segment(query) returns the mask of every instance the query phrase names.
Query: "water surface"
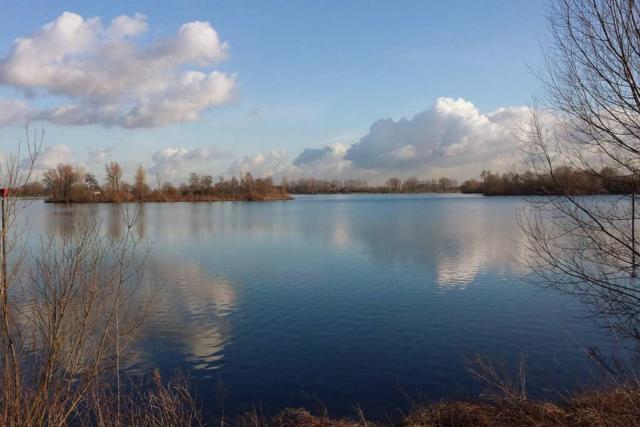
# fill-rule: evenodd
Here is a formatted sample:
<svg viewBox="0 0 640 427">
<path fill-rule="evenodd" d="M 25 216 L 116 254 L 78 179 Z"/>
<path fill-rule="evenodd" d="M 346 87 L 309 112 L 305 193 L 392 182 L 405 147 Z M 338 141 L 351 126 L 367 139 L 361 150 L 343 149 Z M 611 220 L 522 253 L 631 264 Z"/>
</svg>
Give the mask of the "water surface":
<svg viewBox="0 0 640 427">
<path fill-rule="evenodd" d="M 579 381 L 588 381 L 590 367 L 584 355 L 586 347 L 617 348 L 615 340 L 584 318 L 585 308 L 569 297 L 532 285 L 526 279 L 516 215 L 524 203 L 520 198 L 449 195 L 353 195 L 345 196 L 300 196 L 289 202 L 249 203 L 242 202 L 145 204 L 135 231 L 153 246 L 146 267 L 146 281 L 162 283 L 156 303 L 142 332 L 135 369 L 157 366 L 168 375 L 179 369 L 189 373 L 208 412 L 220 409 L 219 384 L 226 390 L 225 411 L 234 414 L 258 406 L 267 414 L 288 406 L 318 407 L 319 401 L 335 415 L 352 414 L 357 403 L 370 415 L 408 406 L 409 398 L 428 399 L 466 397 L 482 388 L 465 371 L 464 360 L 473 353 L 515 361 L 521 352 L 527 353 L 531 393 L 551 395 L 573 389 Z M 25 213 L 34 232 L 64 232 L 75 208 L 34 202 Z M 116 235 L 121 225 L 121 206 L 105 204 L 99 208 L 107 231 Z"/>
</svg>

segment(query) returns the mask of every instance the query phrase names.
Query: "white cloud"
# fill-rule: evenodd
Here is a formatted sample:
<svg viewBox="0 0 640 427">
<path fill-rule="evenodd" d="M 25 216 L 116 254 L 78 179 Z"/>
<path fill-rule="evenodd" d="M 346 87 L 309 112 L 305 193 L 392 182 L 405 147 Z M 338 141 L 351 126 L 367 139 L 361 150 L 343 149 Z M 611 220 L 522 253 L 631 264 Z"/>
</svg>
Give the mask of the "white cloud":
<svg viewBox="0 0 640 427">
<path fill-rule="evenodd" d="M 88 156 L 87 163 L 92 164 L 102 164 L 106 162 L 109 155 L 112 151 L 110 147 L 101 149 L 89 151 Z"/>
<path fill-rule="evenodd" d="M 0 126 L 11 124 L 21 124 L 25 122 L 28 114 L 28 107 L 26 103 L 22 101 L 14 100 L 6 100 L 0 99 Z"/>
<path fill-rule="evenodd" d="M 296 157 L 293 162 L 293 165 L 300 166 L 315 163 L 322 160 L 326 157 L 332 154 L 332 150 L 330 146 L 326 146 L 321 148 L 307 148 L 303 150 L 303 152 Z"/>
<path fill-rule="evenodd" d="M 392 175 L 407 177 L 413 175 L 423 178 L 446 176 L 464 179 L 477 176 L 483 168 L 504 171 L 514 167 L 520 160 L 519 144 L 529 124 L 530 114 L 528 107 L 515 107 L 501 108 L 489 113 L 480 112 L 473 104 L 463 99 L 439 98 L 431 109 L 419 113 L 411 119 L 394 120 L 390 119 L 378 120 L 370 128 L 368 133 L 360 138 L 350 134 L 348 138 L 340 138 L 341 142 L 327 143 L 321 148 L 306 148 L 294 160 L 291 167 L 286 170 L 290 177 L 313 177 L 327 179 L 366 179 L 373 183 L 381 183 Z"/>
<path fill-rule="evenodd" d="M 35 164 L 35 169 L 41 171 L 56 167 L 62 163 L 73 163 L 74 151 L 69 147 L 62 144 L 47 146 L 39 154 Z"/>
<path fill-rule="evenodd" d="M 503 108 L 491 113 L 482 113 L 471 103 L 463 99 L 439 98 L 431 109 L 419 113 L 410 120 L 404 119 L 396 121 L 391 119 L 379 120 L 372 125 L 367 135 L 349 148 L 345 156 L 354 168 L 405 173 L 411 173 L 440 168 L 455 168 L 474 163 L 493 161 L 500 158 L 511 158 L 516 154 L 518 145 L 517 131 L 519 126 L 528 121 L 528 109 L 524 107 Z"/>
<path fill-rule="evenodd" d="M 67 125 L 98 124 L 131 128 L 159 126 L 170 123 L 196 120 L 207 109 L 224 104 L 232 98 L 235 85 L 235 77 L 210 68 L 227 57 L 229 48 L 227 42 L 222 42 L 214 28 L 207 22 L 193 22 L 182 25 L 174 36 L 146 44 L 137 38 L 149 30 L 146 17 L 140 14 L 116 17 L 106 27 L 98 17 L 86 19 L 74 13 L 66 12 L 29 36 L 16 39 L 6 57 L 0 60 L 0 84 L 20 89 L 29 95 L 54 97 L 64 100 L 56 106 L 33 113 L 33 117 Z"/>
<path fill-rule="evenodd" d="M 232 175 L 236 175 L 244 174 L 248 172 L 257 177 L 264 177 L 289 175 L 292 169 L 290 158 L 286 150 L 280 150 L 276 149 L 263 153 L 259 153 L 255 155 L 249 155 L 234 161 L 227 172 Z"/>
<path fill-rule="evenodd" d="M 405 146 L 395 149 L 390 152 L 390 156 L 395 159 L 400 160 L 409 160 L 415 158 L 417 154 L 415 146 L 411 145 L 405 145 Z"/>
<path fill-rule="evenodd" d="M 152 159 L 153 163 L 149 170 L 155 174 L 159 174 L 163 176 L 173 176 L 177 174 L 185 174 L 196 171 L 193 168 L 213 160 L 229 158 L 230 154 L 211 147 L 204 147 L 189 149 L 182 147 L 173 148 L 169 147 L 154 153 Z"/>
<path fill-rule="evenodd" d="M 419 113 L 410 120 L 404 119 L 396 121 L 389 119 L 376 121 L 363 138 L 351 132 L 325 141 L 320 148 L 307 148 L 291 161 L 286 150 L 274 150 L 246 156 L 233 162 L 228 172 L 234 175 L 249 172 L 256 176 L 288 177 L 293 179 L 305 177 L 323 179 L 364 179 L 373 184 L 381 184 L 390 176 L 430 178 L 445 176 L 461 179 L 477 177 L 482 169 L 506 171 L 517 165 L 520 160 L 519 142 L 529 123 L 530 113 L 528 107 L 515 107 L 501 108 L 489 113 L 480 112 L 473 104 L 463 99 L 439 98 L 431 109 Z"/>
<path fill-rule="evenodd" d="M 149 28 L 144 15 L 140 14 L 135 14 L 133 17 L 122 15 L 113 19 L 107 31 L 107 33 L 111 38 L 116 39 L 136 36 L 147 32 Z"/>
<path fill-rule="evenodd" d="M 256 177 L 272 177 L 277 180 L 283 177 L 294 179 L 300 178 L 335 179 L 373 179 L 377 178 L 377 172 L 373 171 L 353 168 L 350 161 L 343 159 L 350 145 L 343 143 L 335 143 L 320 148 L 310 148 L 306 149 L 292 161 L 286 150 L 273 150 L 253 155 L 248 155 L 234 161 L 227 172 L 235 176 L 249 172 Z"/>
<path fill-rule="evenodd" d="M 344 158 L 350 146 L 350 145 L 342 143 L 337 143 L 316 149 L 305 149 L 293 162 L 294 169 L 290 172 L 292 177 L 311 177 L 323 179 L 332 179 L 355 178 L 362 177 L 362 173 L 353 168 L 351 162 Z"/>
</svg>

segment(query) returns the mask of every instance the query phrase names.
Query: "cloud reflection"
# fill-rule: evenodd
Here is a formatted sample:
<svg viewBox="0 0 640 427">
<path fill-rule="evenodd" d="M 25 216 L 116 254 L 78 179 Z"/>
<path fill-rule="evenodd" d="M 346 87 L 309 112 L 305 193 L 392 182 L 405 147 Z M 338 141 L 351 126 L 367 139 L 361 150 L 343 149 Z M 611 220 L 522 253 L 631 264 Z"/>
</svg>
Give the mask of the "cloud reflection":
<svg viewBox="0 0 640 427">
<path fill-rule="evenodd" d="M 522 249 L 517 243 L 521 233 L 515 214 L 519 201 L 515 199 L 501 200 L 456 195 L 452 196 L 395 196 L 379 199 L 375 196 L 356 196 L 347 201 L 348 208 L 337 196 L 322 206 L 322 215 L 313 217 L 312 223 L 297 224 L 298 230 L 314 238 L 325 238 L 335 249 L 342 249 L 348 246 L 359 246 L 372 262 L 382 265 L 416 268 L 423 269 L 426 277 L 433 273 L 433 284 L 443 290 L 464 289 L 470 285 L 480 276 L 490 271 L 500 276 L 523 268 L 516 260 Z"/>
<path fill-rule="evenodd" d="M 445 290 L 455 288 L 464 289 L 475 280 L 478 275 L 487 270 L 488 257 L 482 252 L 475 251 L 476 248 L 467 249 L 466 248 L 459 253 L 451 256 L 443 256 L 438 259 L 437 268 L 437 277 L 436 282 L 437 286 Z"/>
<path fill-rule="evenodd" d="M 228 317 L 237 308 L 237 296 L 233 284 L 224 278 L 208 273 L 199 265 L 184 259 L 151 259 L 145 267 L 146 281 L 155 294 L 153 308 L 142 332 L 144 344 L 138 349 L 140 359 L 160 365 L 159 361 L 163 358 L 162 349 L 171 348 L 180 353 L 171 361 L 183 368 L 182 364 L 186 363 L 192 369 L 217 369 L 222 361 L 225 347 L 231 336 L 231 329 Z"/>
</svg>

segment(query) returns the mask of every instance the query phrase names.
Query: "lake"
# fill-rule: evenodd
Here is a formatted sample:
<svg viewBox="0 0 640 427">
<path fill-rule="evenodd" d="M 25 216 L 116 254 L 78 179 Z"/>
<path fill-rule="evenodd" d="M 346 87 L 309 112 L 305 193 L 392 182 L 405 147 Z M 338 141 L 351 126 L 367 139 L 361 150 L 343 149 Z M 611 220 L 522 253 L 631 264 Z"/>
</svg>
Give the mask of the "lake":
<svg viewBox="0 0 640 427">
<path fill-rule="evenodd" d="M 352 415 L 357 404 L 370 416 L 376 417 L 395 408 L 406 409 L 411 401 L 474 396 L 483 389 L 465 370 L 465 359 L 477 353 L 515 363 L 522 352 L 527 354 L 529 391 L 535 395 L 558 396 L 589 380 L 592 368 L 584 354 L 592 345 L 611 352 L 619 347 L 614 338 L 585 318 L 586 309 L 570 297 L 533 285 L 527 278 L 516 215 L 525 204 L 520 198 L 453 195 L 363 195 L 299 196 L 288 202 L 243 202 L 145 204 L 135 230 L 152 246 L 144 280 L 161 284 L 157 300 L 143 328 L 131 370 L 141 371 L 155 365 L 168 377 L 177 370 L 188 372 L 208 412 L 221 408 L 220 385 L 226 390 L 225 410 L 229 415 L 259 406 L 267 415 L 284 407 L 302 406 L 314 409 L 324 405 L 333 415 Z M 64 232 L 75 208 L 35 202 L 24 213 L 33 232 Z M 107 232 L 116 233 L 121 224 L 121 205 L 103 205 L 99 207 Z"/>
</svg>

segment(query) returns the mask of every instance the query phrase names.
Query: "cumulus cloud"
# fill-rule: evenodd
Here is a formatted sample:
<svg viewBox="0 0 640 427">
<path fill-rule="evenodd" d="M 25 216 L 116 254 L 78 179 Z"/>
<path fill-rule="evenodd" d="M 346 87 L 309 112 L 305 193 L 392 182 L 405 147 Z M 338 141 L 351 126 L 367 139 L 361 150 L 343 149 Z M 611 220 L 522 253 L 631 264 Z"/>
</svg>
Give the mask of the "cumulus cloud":
<svg viewBox="0 0 640 427">
<path fill-rule="evenodd" d="M 255 176 L 264 177 L 280 176 L 289 175 L 292 168 L 290 158 L 286 150 L 279 150 L 278 149 L 252 155 L 248 155 L 234 161 L 229 168 L 228 173 L 232 175 L 237 175 L 244 174 L 248 172 Z"/>
<path fill-rule="evenodd" d="M 376 173 L 370 171 L 352 168 L 350 161 L 345 160 L 344 157 L 350 145 L 343 143 L 335 143 L 319 148 L 307 148 L 292 161 L 287 150 L 273 150 L 253 155 L 248 155 L 234 161 L 227 172 L 232 175 L 237 175 L 249 172 L 255 176 L 262 177 L 269 176 L 278 179 L 284 177 L 293 178 L 344 179 L 356 178 L 361 179 L 375 178 Z"/>
<path fill-rule="evenodd" d="M 69 147 L 62 144 L 48 146 L 41 151 L 34 166 L 36 170 L 40 170 L 41 171 L 57 167 L 58 164 L 63 163 L 73 163 L 74 151 Z M 29 163 L 25 158 L 24 162 Z"/>
<path fill-rule="evenodd" d="M 27 117 L 28 113 L 28 107 L 26 103 L 22 101 L 14 100 L 6 100 L 0 99 L 0 126 L 11 124 L 17 124 L 24 123 Z"/>
<path fill-rule="evenodd" d="M 530 116 L 528 107 L 513 107 L 501 108 L 489 113 L 483 113 L 470 102 L 463 99 L 439 98 L 431 108 L 419 113 L 412 118 L 398 120 L 386 119 L 375 121 L 365 136 L 361 137 L 351 134 L 336 139 L 320 148 L 306 148 L 296 157 L 289 168 L 280 167 L 291 177 L 313 177 L 327 179 L 345 179 L 350 178 L 365 179 L 379 183 L 393 175 L 404 177 L 415 175 L 421 177 L 449 176 L 459 178 L 475 177 L 482 169 L 507 170 L 519 161 L 520 152 L 518 148 L 520 139 L 526 131 Z"/>
<path fill-rule="evenodd" d="M 349 133 L 328 140 L 318 148 L 306 148 L 290 162 L 287 151 L 276 150 L 243 157 L 232 164 L 228 173 L 235 174 L 249 172 L 258 176 L 267 176 L 296 178 L 309 177 L 324 179 L 363 179 L 379 184 L 392 175 L 403 177 L 415 175 L 423 178 L 445 176 L 465 179 L 477 176 L 482 169 L 507 170 L 520 160 L 519 142 L 529 123 L 529 109 L 525 107 L 513 107 L 501 108 L 489 113 L 482 112 L 470 102 L 463 99 L 439 98 L 431 108 L 419 113 L 412 118 L 397 120 L 387 119 L 375 121 L 365 136 Z"/>
<path fill-rule="evenodd" d="M 217 159 L 225 159 L 230 157 L 229 153 L 210 147 L 204 147 L 189 149 L 182 147 L 169 147 L 156 152 L 152 157 L 153 164 L 149 170 L 153 173 L 167 176 L 171 176 L 180 173 L 194 172 L 192 169 L 188 170 L 186 169 L 195 167 L 199 164 L 210 162 Z"/>
<path fill-rule="evenodd" d="M 299 166 L 317 162 L 322 159 L 331 154 L 332 151 L 331 147 L 327 146 L 322 148 L 307 148 L 299 155 L 294 159 L 293 163 L 295 166 Z"/>
<path fill-rule="evenodd" d="M 67 125 L 97 124 L 130 128 L 159 126 L 171 123 L 196 120 L 207 109 L 224 104 L 232 98 L 236 77 L 211 68 L 227 57 L 229 48 L 226 42 L 221 41 L 215 29 L 207 22 L 192 22 L 182 25 L 174 36 L 144 44 L 139 37 L 150 30 L 145 15 L 118 16 L 105 26 L 99 17 L 86 19 L 74 13 L 66 12 L 29 36 L 16 39 L 6 57 L 0 59 L 0 84 L 20 89 L 29 96 L 52 96 L 63 101 L 53 107 L 32 113 L 33 117 Z M 3 124 L 3 107 L 0 103 L 0 124 Z"/>
<path fill-rule="evenodd" d="M 332 179 L 351 178 L 363 177 L 361 171 L 355 170 L 352 166 L 351 161 L 345 159 L 345 156 L 351 146 L 344 143 L 336 143 L 320 148 L 307 148 L 299 155 L 293 161 L 294 170 L 292 170 L 292 176 L 302 176 Z"/>
<path fill-rule="evenodd" d="M 524 107 L 503 108 L 491 113 L 482 113 L 470 102 L 463 99 L 439 98 L 433 107 L 416 115 L 411 120 L 403 119 L 397 121 L 390 119 L 376 121 L 370 128 L 368 134 L 347 150 L 344 159 L 350 161 L 353 167 L 361 169 L 374 169 L 386 171 L 412 171 L 429 167 L 454 167 L 513 155 L 516 151 L 518 127 L 525 123 L 528 116 L 528 109 Z"/>
<path fill-rule="evenodd" d="M 104 149 L 93 150 L 89 151 L 88 156 L 87 162 L 90 164 L 102 164 L 106 162 L 108 157 L 113 150 L 110 148 L 102 148 Z"/>
</svg>

